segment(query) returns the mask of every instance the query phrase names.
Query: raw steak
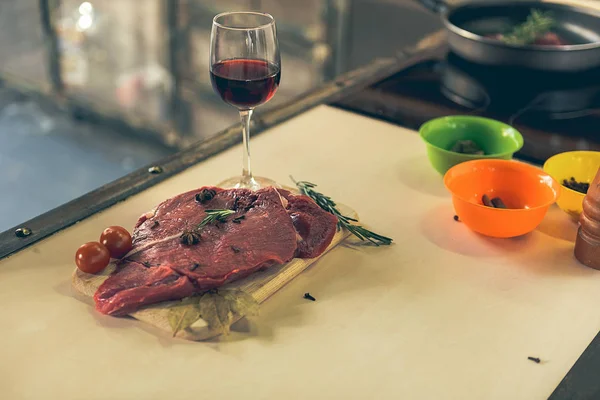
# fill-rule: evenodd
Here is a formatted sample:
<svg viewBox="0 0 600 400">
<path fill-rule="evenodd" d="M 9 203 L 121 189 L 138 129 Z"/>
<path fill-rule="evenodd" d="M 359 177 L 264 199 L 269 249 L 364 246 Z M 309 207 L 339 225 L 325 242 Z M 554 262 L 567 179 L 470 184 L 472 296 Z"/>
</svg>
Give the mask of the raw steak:
<svg viewBox="0 0 600 400">
<path fill-rule="evenodd" d="M 302 195 L 293 195 L 288 191 L 279 189 L 279 193 L 288 201 L 287 209 L 288 213 L 292 219 L 294 227 L 299 234 L 300 238 L 297 244 L 296 257 L 301 258 L 313 258 L 318 256 L 324 252 L 335 234 L 337 225 L 337 218 L 331 214 L 323 211 L 310 197 Z"/>
<path fill-rule="evenodd" d="M 162 301 L 178 299 L 218 287 L 226 283 L 243 278 L 258 270 L 289 261 L 295 256 L 303 258 L 316 257 L 326 249 L 335 234 L 337 218 L 321 209 L 308 197 L 292 195 L 289 191 L 266 188 L 255 192 L 243 189 L 231 189 L 227 190 L 211 187 L 207 187 L 182 194 L 161 203 L 154 212 L 143 215 L 137 222 L 133 235 L 134 249 L 120 262 L 116 271 L 100 286 L 95 295 L 96 307 L 102 313 L 113 315 L 129 314 L 142 306 Z M 180 237 L 183 232 L 195 229 L 205 217 L 207 209 L 228 209 L 236 211 L 226 221 L 206 225 L 199 230 L 200 240 L 195 244 L 183 244 Z M 213 189 L 216 195 L 210 200 L 200 202 L 195 198 L 204 191 Z"/>
<path fill-rule="evenodd" d="M 190 280 L 176 273 L 169 268 L 165 267 L 148 268 L 136 262 L 128 262 L 118 273 L 112 276 L 104 282 L 95 294 L 94 298 L 97 310 L 105 314 L 125 315 L 136 310 L 142 305 L 171 300 L 175 300 L 192 295 L 195 291 L 194 286 Z"/>
</svg>

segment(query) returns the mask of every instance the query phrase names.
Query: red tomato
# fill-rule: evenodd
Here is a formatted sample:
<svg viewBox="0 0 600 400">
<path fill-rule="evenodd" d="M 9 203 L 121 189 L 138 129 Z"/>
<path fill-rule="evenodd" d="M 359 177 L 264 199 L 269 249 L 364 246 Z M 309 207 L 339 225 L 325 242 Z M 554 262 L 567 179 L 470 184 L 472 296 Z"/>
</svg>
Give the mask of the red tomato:
<svg viewBox="0 0 600 400">
<path fill-rule="evenodd" d="M 132 249 L 132 238 L 128 231 L 124 228 L 119 226 L 112 226 L 105 229 L 100 236 L 100 243 L 104 245 L 109 251 L 112 258 L 121 258 Z"/>
<path fill-rule="evenodd" d="M 107 248 L 99 242 L 88 242 L 79 247 L 76 253 L 75 261 L 79 269 L 84 272 L 92 274 L 95 274 L 101 271 L 109 264 L 110 258 L 110 254 Z"/>
</svg>

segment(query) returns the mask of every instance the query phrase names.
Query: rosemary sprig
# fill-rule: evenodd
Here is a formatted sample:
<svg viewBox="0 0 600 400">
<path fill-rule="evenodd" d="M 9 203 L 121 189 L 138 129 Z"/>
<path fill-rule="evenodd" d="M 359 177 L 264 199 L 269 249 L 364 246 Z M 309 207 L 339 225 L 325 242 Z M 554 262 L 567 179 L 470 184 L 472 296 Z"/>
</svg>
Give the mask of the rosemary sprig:
<svg viewBox="0 0 600 400">
<path fill-rule="evenodd" d="M 301 193 L 310 197 L 324 210 L 336 216 L 338 220 L 338 228 L 342 227 L 346 229 L 361 240 L 371 242 L 377 246 L 384 245 L 389 245 L 392 243 L 393 239 L 375 233 L 359 225 L 352 223 L 355 222 L 359 222 L 355 219 L 344 215 L 337 209 L 336 203 L 329 197 L 313 189 L 318 185 L 305 181 L 295 181 L 293 177 L 290 177 Z"/>
<path fill-rule="evenodd" d="M 226 217 L 230 215 L 235 213 L 235 211 L 226 209 L 208 209 L 204 211 L 206 212 L 206 217 L 202 220 L 198 226 L 200 228 L 210 223 L 215 222 L 226 222 Z"/>
<path fill-rule="evenodd" d="M 551 13 L 533 9 L 525 22 L 517 26 L 510 32 L 504 35 L 502 39 L 505 43 L 520 45 L 526 45 L 532 43 L 540 36 L 546 33 L 554 26 L 555 22 L 551 15 Z"/>
<path fill-rule="evenodd" d="M 214 222 L 226 222 L 227 216 L 236 213 L 232 210 L 221 209 L 208 209 L 210 210 L 205 210 L 206 214 L 205 218 L 192 230 L 186 230 L 181 233 L 180 238 L 181 243 L 187 246 L 191 246 L 199 243 L 202 238 L 201 233 L 201 229 L 208 224 Z"/>
</svg>

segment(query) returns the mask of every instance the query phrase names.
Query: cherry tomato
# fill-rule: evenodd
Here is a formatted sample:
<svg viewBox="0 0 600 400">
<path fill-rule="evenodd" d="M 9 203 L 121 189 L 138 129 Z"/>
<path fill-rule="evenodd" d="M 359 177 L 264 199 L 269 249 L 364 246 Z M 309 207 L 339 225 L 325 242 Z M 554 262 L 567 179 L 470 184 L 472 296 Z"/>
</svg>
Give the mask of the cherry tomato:
<svg viewBox="0 0 600 400">
<path fill-rule="evenodd" d="M 107 248 L 99 242 L 88 242 L 79 247 L 76 253 L 75 261 L 79 269 L 84 272 L 92 274 L 95 274 L 101 271 L 109 264 L 110 258 L 110 254 Z"/>
<path fill-rule="evenodd" d="M 124 228 L 119 226 L 110 226 L 103 231 L 100 237 L 100 243 L 104 245 L 109 251 L 112 258 L 121 258 L 132 249 L 132 238 L 128 231 Z"/>
</svg>

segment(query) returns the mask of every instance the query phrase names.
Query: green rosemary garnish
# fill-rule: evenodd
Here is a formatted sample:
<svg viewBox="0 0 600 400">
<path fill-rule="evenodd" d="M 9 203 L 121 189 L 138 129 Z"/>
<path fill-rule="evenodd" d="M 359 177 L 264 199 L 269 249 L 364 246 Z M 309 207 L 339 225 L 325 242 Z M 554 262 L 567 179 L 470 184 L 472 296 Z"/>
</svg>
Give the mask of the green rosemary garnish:
<svg viewBox="0 0 600 400">
<path fill-rule="evenodd" d="M 183 231 L 180 236 L 180 240 L 182 244 L 189 246 L 197 244 L 201 241 L 201 234 L 200 232 L 201 228 L 210 223 L 215 222 L 226 222 L 226 217 L 236 212 L 229 210 L 217 210 L 211 209 L 209 210 L 205 210 L 206 214 L 205 218 L 198 225 L 195 229 Z"/>
<path fill-rule="evenodd" d="M 508 44 L 525 45 L 533 43 L 536 39 L 550 30 L 554 26 L 555 22 L 550 12 L 544 12 L 539 10 L 533 9 L 525 22 L 517 26 L 510 32 L 502 36 L 502 40 Z"/>
<path fill-rule="evenodd" d="M 236 212 L 232 210 L 222 209 L 210 209 L 205 211 L 207 215 L 197 227 L 200 228 L 210 223 L 215 222 L 226 222 L 226 217 Z"/>
<path fill-rule="evenodd" d="M 352 223 L 355 222 L 359 222 L 356 219 L 346 216 L 340 213 L 335 202 L 331 198 L 320 193 L 313 189 L 318 185 L 305 181 L 295 181 L 293 177 L 290 177 L 301 193 L 310 197 L 324 210 L 336 216 L 338 220 L 338 228 L 342 227 L 346 229 L 355 236 L 364 241 L 369 241 L 377 246 L 382 245 L 389 245 L 392 243 L 393 239 L 377 234 L 359 225 Z"/>
<path fill-rule="evenodd" d="M 183 231 L 180 237 L 180 241 L 185 245 L 189 246 L 194 245 L 200 242 L 201 238 L 201 234 L 200 232 L 201 228 L 210 223 L 215 222 L 226 222 L 226 217 L 236 212 L 229 210 L 217 210 L 211 209 L 205 211 L 207 215 L 205 217 L 195 229 Z"/>
</svg>

